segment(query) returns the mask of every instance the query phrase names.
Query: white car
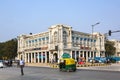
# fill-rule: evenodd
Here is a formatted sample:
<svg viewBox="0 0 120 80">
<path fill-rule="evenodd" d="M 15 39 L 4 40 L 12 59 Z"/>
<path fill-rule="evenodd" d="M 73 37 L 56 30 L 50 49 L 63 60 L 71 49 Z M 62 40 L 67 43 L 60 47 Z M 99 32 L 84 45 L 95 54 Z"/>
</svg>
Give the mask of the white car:
<svg viewBox="0 0 120 80">
<path fill-rule="evenodd" d="M 0 60 L 0 68 L 3 68 L 4 67 L 3 62 L 3 60 Z"/>
<path fill-rule="evenodd" d="M 0 68 L 3 68 L 4 67 L 3 62 L 0 62 Z"/>
</svg>

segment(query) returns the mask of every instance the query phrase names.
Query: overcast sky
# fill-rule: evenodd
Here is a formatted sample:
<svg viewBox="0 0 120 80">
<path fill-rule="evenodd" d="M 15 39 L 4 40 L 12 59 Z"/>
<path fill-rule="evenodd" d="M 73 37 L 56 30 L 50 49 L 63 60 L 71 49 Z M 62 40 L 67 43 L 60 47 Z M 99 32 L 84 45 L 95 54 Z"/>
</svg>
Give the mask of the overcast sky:
<svg viewBox="0 0 120 80">
<path fill-rule="evenodd" d="M 16 37 L 22 34 L 28 34 L 31 32 L 34 34 L 46 31 L 48 31 L 48 28 L 53 25 L 58 24 L 63 24 L 71 26 L 73 29 L 74 30 L 87 33 L 91 33 L 92 32 L 92 28 L 91 25 L 93 25 L 98 22 L 100 22 L 100 24 L 96 25 L 94 28 L 94 32 L 106 33 L 110 30 L 115 31 L 120 30 L 120 0 L 0 0 L 0 42 L 4 42 L 9 40 L 13 38 L 18 38 Z M 114 33 L 108 38 L 116 39 L 120 40 L 120 32 L 116 33 Z"/>
</svg>

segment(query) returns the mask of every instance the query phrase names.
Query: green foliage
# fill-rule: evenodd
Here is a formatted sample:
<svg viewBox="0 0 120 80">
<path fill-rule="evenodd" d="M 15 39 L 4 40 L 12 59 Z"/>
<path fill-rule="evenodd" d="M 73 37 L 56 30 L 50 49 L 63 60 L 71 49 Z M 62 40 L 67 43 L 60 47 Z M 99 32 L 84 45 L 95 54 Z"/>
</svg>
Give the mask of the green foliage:
<svg viewBox="0 0 120 80">
<path fill-rule="evenodd" d="M 105 46 L 106 53 L 105 53 L 107 58 L 108 57 L 109 57 L 114 55 L 116 50 L 116 48 L 114 46 L 114 42 L 110 41 L 106 41 Z"/>
<path fill-rule="evenodd" d="M 14 59 L 17 55 L 17 39 L 16 38 L 11 40 L 10 40 L 3 43 L 0 43 L 0 59 Z"/>
</svg>

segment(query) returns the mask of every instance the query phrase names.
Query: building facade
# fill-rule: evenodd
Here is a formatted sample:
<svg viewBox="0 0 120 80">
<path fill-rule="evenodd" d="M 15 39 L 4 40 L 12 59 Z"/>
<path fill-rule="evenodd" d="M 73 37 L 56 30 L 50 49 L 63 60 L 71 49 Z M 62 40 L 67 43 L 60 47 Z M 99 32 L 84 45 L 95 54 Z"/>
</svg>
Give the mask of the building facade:
<svg viewBox="0 0 120 80">
<path fill-rule="evenodd" d="M 18 36 L 18 59 L 22 58 L 28 63 L 48 63 L 52 61 L 57 62 L 59 62 L 59 58 L 61 58 L 62 54 L 65 53 L 69 53 L 71 56 L 73 58 L 78 61 L 79 61 L 80 58 L 82 58 L 86 61 L 88 61 L 88 59 L 96 57 L 104 57 L 105 55 L 105 51 L 104 42 L 105 36 L 103 34 L 97 33 L 90 34 L 76 31 L 71 29 L 73 28 L 70 26 L 59 24 L 58 25 L 54 25 L 49 28 L 47 32 L 44 32 L 36 34 L 22 35 Z"/>
<path fill-rule="evenodd" d="M 118 40 L 109 40 L 113 42 L 114 42 L 114 46 L 116 49 L 115 55 L 113 56 L 120 57 L 120 41 Z"/>
</svg>

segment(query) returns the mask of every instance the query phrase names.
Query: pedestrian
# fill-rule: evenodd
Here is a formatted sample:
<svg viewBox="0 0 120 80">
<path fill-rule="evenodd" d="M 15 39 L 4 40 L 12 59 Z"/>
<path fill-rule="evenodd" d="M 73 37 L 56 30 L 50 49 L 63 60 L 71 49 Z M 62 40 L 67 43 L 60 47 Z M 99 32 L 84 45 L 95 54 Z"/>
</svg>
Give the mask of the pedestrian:
<svg viewBox="0 0 120 80">
<path fill-rule="evenodd" d="M 24 60 L 22 60 L 22 57 L 19 63 L 21 70 L 21 75 L 24 75 L 23 69 L 25 64 Z"/>
<path fill-rule="evenodd" d="M 10 64 L 11 68 L 13 63 L 12 60 L 10 60 Z"/>
</svg>

